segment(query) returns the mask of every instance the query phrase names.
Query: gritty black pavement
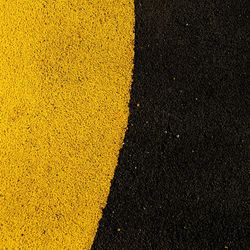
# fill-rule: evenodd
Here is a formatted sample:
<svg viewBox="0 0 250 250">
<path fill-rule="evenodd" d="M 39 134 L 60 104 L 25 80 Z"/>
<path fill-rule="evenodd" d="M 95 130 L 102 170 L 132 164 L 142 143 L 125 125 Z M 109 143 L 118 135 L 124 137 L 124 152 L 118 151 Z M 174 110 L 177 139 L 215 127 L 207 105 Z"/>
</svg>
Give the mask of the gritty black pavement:
<svg viewBox="0 0 250 250">
<path fill-rule="evenodd" d="M 119 163 L 116 171 L 107 205 L 104 211 L 93 247 L 97 250 L 122 250 L 213 249 L 250 249 L 250 115 L 250 84 L 247 63 L 249 59 L 249 13 L 246 0 L 203 0 L 199 1 L 181 0 L 136 0 L 136 23 L 135 60 L 134 77 L 131 96 L 129 124 L 124 146 L 120 152 Z"/>
</svg>

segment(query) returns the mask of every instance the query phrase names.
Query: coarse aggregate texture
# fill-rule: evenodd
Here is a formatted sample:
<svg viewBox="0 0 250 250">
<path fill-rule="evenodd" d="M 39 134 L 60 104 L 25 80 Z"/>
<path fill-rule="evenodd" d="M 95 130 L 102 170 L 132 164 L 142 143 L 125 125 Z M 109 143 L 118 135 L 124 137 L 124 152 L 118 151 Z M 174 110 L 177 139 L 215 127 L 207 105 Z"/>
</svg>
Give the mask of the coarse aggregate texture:
<svg viewBox="0 0 250 250">
<path fill-rule="evenodd" d="M 127 124 L 129 95 L 132 75 L 134 46 L 134 4 L 132 0 L 0 0 L 0 249 L 90 249 L 101 215 L 101 210 L 105 205 L 114 171 Z"/>
<path fill-rule="evenodd" d="M 250 98 L 249 57 L 249 1 L 245 0 L 199 0 L 135 0 L 135 54 L 134 77 L 131 96 L 129 124 L 108 200 L 93 247 L 96 250 L 220 250 L 224 249 L 241 250 L 250 249 Z"/>
</svg>

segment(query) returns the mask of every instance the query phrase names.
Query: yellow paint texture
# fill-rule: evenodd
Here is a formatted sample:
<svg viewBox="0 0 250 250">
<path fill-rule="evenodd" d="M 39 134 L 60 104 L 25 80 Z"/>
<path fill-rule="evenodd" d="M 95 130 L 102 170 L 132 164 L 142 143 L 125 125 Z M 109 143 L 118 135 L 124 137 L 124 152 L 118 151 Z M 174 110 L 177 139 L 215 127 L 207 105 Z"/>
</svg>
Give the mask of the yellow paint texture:
<svg viewBox="0 0 250 250">
<path fill-rule="evenodd" d="M 105 205 L 127 124 L 129 95 L 133 63 L 134 29 L 134 0 L 0 0 L 0 249 L 90 249 L 96 232 L 102 209 Z"/>
</svg>

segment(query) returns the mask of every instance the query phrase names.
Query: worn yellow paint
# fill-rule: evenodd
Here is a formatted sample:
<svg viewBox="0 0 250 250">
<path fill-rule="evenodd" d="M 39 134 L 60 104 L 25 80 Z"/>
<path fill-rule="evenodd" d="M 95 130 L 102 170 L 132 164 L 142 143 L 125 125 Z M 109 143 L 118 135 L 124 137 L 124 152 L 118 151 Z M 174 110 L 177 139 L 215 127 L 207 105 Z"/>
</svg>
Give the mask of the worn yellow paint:
<svg viewBox="0 0 250 250">
<path fill-rule="evenodd" d="M 0 249 L 90 249 L 96 232 L 102 209 L 105 205 L 117 161 L 119 151 L 123 140 L 128 118 L 128 105 L 133 61 L 134 25 L 134 9 L 133 0 L 0 0 Z"/>
</svg>

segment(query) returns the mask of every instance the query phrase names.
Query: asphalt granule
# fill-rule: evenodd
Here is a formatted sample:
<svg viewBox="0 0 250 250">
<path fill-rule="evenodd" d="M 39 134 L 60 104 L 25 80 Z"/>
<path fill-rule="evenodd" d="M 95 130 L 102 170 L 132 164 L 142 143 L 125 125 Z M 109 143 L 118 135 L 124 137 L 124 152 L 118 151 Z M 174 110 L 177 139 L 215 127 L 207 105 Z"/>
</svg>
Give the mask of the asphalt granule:
<svg viewBox="0 0 250 250">
<path fill-rule="evenodd" d="M 196 1 L 176 0 L 136 0 L 136 18 L 135 65 L 130 112 L 129 125 L 107 205 L 103 212 L 93 249 L 118 250 L 213 249 L 250 249 L 250 198 L 249 194 L 250 180 L 249 162 L 250 142 L 250 102 L 249 79 L 247 64 L 249 49 L 249 14 L 246 0 L 233 1 L 209 0 Z"/>
</svg>

